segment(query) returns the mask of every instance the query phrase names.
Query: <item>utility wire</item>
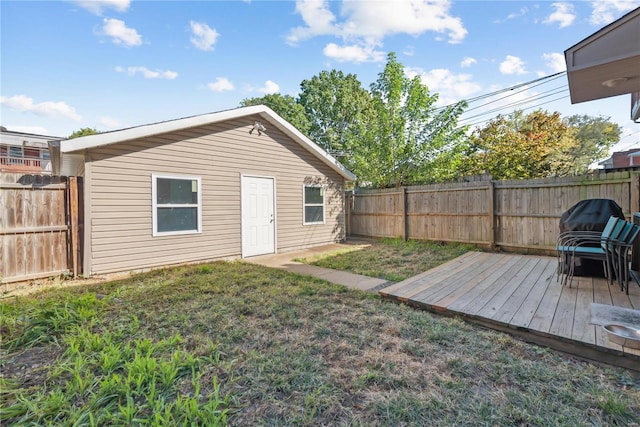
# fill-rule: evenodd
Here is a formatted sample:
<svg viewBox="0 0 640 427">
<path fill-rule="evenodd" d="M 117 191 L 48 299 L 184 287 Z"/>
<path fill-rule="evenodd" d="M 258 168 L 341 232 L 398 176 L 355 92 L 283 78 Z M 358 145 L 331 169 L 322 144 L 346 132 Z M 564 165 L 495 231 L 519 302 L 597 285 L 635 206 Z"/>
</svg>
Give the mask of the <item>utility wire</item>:
<svg viewBox="0 0 640 427">
<path fill-rule="evenodd" d="M 494 113 L 504 109 L 515 107 L 528 104 L 532 102 L 562 93 L 567 92 L 568 88 L 564 88 L 554 88 L 531 97 L 520 100 L 494 108 L 472 116 L 460 118 L 460 122 L 468 120 Z"/>
<path fill-rule="evenodd" d="M 524 111 L 539 107 L 543 105 L 551 103 L 560 100 L 568 98 L 570 96 L 560 96 L 562 97 L 555 98 L 551 100 L 531 106 L 526 108 L 522 108 L 521 111 Z M 491 117 L 491 118 L 478 121 L 473 123 L 468 123 L 460 125 L 462 126 L 475 126 L 477 125 L 486 123 L 494 119 L 496 117 Z"/>
<path fill-rule="evenodd" d="M 479 105 L 472 108 L 468 108 L 464 113 L 481 108 L 488 105 L 518 94 L 525 92 L 533 88 L 544 84 L 549 83 L 550 82 L 542 82 L 528 88 L 522 89 L 518 91 L 501 97 L 485 103 Z M 558 88 L 568 88 L 568 84 L 567 86 L 566 84 Z M 545 93 L 549 91 L 550 90 L 546 91 L 541 93 Z"/>
<path fill-rule="evenodd" d="M 552 92 L 542 96 L 537 96 L 522 100 L 513 102 L 509 104 L 504 105 L 469 117 L 464 117 L 459 120 L 462 122 L 491 114 L 498 112 L 502 110 L 511 109 L 519 106 L 526 105 L 551 96 L 557 95 L 561 93 L 565 92 L 569 89 L 564 89 L 553 89 L 553 92 L 549 91 L 546 92 Z M 535 105 L 526 109 L 534 108 L 539 105 L 549 104 L 545 101 L 544 103 Z M 556 99 L 556 101 L 567 97 L 563 96 Z"/>
<path fill-rule="evenodd" d="M 488 98 L 523 87 L 531 85 L 535 83 L 542 82 L 547 80 L 552 81 L 567 73 L 563 71 L 526 82 L 522 83 L 509 87 L 475 97 L 464 100 L 468 104 L 483 99 Z M 438 108 L 443 109 L 454 106 L 458 104 L 458 102 Z"/>
</svg>

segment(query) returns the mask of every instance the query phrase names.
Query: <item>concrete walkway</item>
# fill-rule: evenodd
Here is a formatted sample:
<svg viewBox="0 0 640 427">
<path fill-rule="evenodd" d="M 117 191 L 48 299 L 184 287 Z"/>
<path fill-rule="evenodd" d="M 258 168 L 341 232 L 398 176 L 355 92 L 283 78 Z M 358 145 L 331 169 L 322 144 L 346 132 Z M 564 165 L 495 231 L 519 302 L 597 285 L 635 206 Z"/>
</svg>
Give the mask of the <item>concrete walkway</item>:
<svg viewBox="0 0 640 427">
<path fill-rule="evenodd" d="M 332 283 L 344 285 L 349 288 L 376 292 L 383 287 L 390 286 L 392 283 L 385 280 L 326 268 L 309 265 L 294 261 L 294 259 L 300 259 L 312 257 L 319 254 L 339 251 L 345 249 L 352 249 L 357 250 L 357 247 L 367 246 L 364 242 L 349 242 L 347 243 L 340 243 L 330 244 L 303 250 L 278 254 L 271 254 L 245 258 L 243 261 L 257 264 L 269 267 L 283 269 L 297 274 L 311 276 L 323 279 Z"/>
</svg>

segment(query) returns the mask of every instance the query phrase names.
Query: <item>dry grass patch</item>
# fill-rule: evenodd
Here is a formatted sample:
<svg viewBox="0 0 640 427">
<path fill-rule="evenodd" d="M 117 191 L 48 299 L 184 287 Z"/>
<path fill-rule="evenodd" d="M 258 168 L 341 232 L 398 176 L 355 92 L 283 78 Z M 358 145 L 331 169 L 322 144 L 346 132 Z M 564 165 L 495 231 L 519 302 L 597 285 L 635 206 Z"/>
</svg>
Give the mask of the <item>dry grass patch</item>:
<svg viewBox="0 0 640 427">
<path fill-rule="evenodd" d="M 390 281 L 397 282 L 416 275 L 455 258 L 470 250 L 477 249 L 469 245 L 423 241 L 403 241 L 399 239 L 380 239 L 372 242 L 355 250 L 347 250 L 337 253 L 331 252 L 304 259 L 299 261 L 322 267 L 335 269 L 363 275 L 385 279 Z"/>
</svg>

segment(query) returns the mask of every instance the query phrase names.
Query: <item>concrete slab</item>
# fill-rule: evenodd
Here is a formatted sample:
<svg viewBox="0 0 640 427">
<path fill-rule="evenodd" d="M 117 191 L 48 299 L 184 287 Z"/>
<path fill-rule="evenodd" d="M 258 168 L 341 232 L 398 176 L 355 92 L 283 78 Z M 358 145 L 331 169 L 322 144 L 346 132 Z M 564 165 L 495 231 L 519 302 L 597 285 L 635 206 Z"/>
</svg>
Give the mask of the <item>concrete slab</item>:
<svg viewBox="0 0 640 427">
<path fill-rule="evenodd" d="M 370 291 L 377 291 L 386 284 L 390 285 L 393 284 L 383 279 L 375 278 L 301 263 L 293 260 L 307 258 L 320 254 L 339 251 L 345 249 L 351 249 L 356 250 L 360 247 L 366 246 L 366 243 L 360 242 L 352 243 L 339 243 L 324 245 L 312 248 L 287 253 L 263 255 L 254 257 L 246 258 L 243 261 L 257 264 L 273 268 L 283 269 L 301 275 L 306 275 L 323 279 L 335 284 L 343 285 L 349 288 Z"/>
</svg>

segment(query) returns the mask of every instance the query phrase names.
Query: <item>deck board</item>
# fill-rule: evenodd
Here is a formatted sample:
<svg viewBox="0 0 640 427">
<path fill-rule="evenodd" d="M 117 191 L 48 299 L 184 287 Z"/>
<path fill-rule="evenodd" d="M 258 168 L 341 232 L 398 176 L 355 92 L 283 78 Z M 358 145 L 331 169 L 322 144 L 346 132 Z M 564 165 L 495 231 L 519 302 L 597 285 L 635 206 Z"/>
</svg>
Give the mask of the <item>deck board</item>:
<svg viewBox="0 0 640 427">
<path fill-rule="evenodd" d="M 500 330 L 513 333 L 528 341 L 544 345 L 579 356 L 640 371 L 640 351 L 626 348 L 610 342 L 602 327 L 591 323 L 591 304 L 595 303 L 638 310 L 640 306 L 640 288 L 632 281 L 629 296 L 616 285 L 610 286 L 604 278 L 575 277 L 571 286 L 561 286 L 556 277 L 557 258 L 495 253 L 470 252 L 445 264 L 414 277 L 380 290 L 382 297 L 396 300 L 439 313 L 457 316 Z"/>
<path fill-rule="evenodd" d="M 571 334 L 571 338 L 590 344 L 595 344 L 595 326 L 590 323 L 590 307 L 594 300 L 594 287 L 592 278 L 584 277 L 580 277 L 578 281 L 577 297 L 576 302 L 576 309 L 574 313 L 573 329 Z"/>
<path fill-rule="evenodd" d="M 548 281 L 552 280 L 555 276 L 556 266 L 555 260 L 541 259 L 537 267 L 523 283 L 523 289 L 528 286 L 529 290 L 517 311 L 510 320 L 504 320 L 517 328 L 529 328 L 536 313 L 540 309 L 540 305 L 548 286 Z"/>
</svg>

